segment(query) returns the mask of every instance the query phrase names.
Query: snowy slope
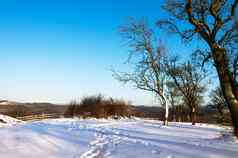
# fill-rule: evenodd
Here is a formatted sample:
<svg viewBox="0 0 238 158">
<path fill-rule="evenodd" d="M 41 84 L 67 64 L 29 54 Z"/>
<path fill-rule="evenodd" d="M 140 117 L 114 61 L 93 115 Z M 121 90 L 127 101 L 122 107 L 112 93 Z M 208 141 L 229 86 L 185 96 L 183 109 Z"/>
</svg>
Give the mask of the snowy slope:
<svg viewBox="0 0 238 158">
<path fill-rule="evenodd" d="M 16 119 L 5 115 L 0 114 L 0 127 L 4 126 L 8 126 L 15 125 L 19 123 L 22 123 L 22 121 Z"/>
<path fill-rule="evenodd" d="M 40 158 L 44 157 L 51 158 L 131 158 L 180 158 L 184 157 L 189 158 L 199 158 L 203 157 L 216 158 L 238 158 L 238 143 L 230 133 L 231 129 L 219 127 L 212 125 L 207 125 L 203 124 L 195 126 L 183 123 L 170 123 L 170 126 L 164 127 L 161 122 L 149 120 L 132 120 L 128 119 L 120 120 L 98 120 L 94 119 L 88 120 L 66 119 L 55 119 L 23 124 L 17 126 L 0 128 L 1 141 L 0 142 L 0 157 L 9 158 Z"/>
</svg>

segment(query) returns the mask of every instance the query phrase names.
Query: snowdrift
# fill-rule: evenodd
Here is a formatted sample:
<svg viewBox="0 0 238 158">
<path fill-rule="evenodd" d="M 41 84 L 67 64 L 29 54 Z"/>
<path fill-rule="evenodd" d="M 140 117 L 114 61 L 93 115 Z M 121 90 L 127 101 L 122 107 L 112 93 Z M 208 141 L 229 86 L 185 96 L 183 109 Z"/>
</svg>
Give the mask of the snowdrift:
<svg viewBox="0 0 238 158">
<path fill-rule="evenodd" d="M 0 127 L 4 126 L 8 126 L 15 125 L 19 123 L 22 123 L 24 121 L 19 120 L 9 116 L 0 114 Z"/>
</svg>

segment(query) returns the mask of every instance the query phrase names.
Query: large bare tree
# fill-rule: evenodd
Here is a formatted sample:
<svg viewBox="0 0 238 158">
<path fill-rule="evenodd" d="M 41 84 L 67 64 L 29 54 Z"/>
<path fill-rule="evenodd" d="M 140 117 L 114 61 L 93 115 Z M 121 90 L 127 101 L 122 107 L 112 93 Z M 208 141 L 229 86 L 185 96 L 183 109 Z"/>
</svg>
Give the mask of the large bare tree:
<svg viewBox="0 0 238 158">
<path fill-rule="evenodd" d="M 219 85 L 218 87 L 215 87 L 217 88 L 213 90 L 210 94 L 211 101 L 210 102 L 210 107 L 214 109 L 216 109 L 219 114 L 218 122 L 221 123 L 223 123 L 225 118 L 224 113 L 224 109 L 228 108 L 227 107 L 227 103 L 224 97 L 221 89 Z"/>
<path fill-rule="evenodd" d="M 129 72 L 120 72 L 114 71 L 114 77 L 118 80 L 125 83 L 131 82 L 136 88 L 154 93 L 159 99 L 160 103 L 166 108 L 165 113 L 164 124 L 167 125 L 168 123 L 168 111 L 169 113 L 167 99 L 165 93 L 166 87 L 165 82 L 166 84 L 166 74 L 164 66 L 166 56 L 165 49 L 161 46 L 159 42 L 155 37 L 154 32 L 148 26 L 144 20 L 138 21 L 131 19 L 126 25 L 120 28 L 120 32 L 127 43 L 130 49 L 130 53 L 128 61 L 132 66 L 133 70 Z"/>
<path fill-rule="evenodd" d="M 182 94 L 181 93 L 177 87 L 177 86 L 174 82 L 173 80 L 167 80 L 166 84 L 167 88 L 167 92 L 166 94 L 171 107 L 171 112 L 173 122 L 174 121 L 178 120 L 176 119 L 177 117 L 177 110 L 176 110 L 181 103 L 182 98 Z"/>
<path fill-rule="evenodd" d="M 171 14 L 171 19 L 159 20 L 158 25 L 168 30 L 169 32 L 178 34 L 186 41 L 192 41 L 193 37 L 197 36 L 202 42 L 206 44 L 201 49 L 201 54 L 204 58 L 203 63 L 210 60 L 214 65 L 216 69 L 219 79 L 223 94 L 228 104 L 229 109 L 231 114 L 232 121 L 234 126 L 234 132 L 237 137 L 238 135 L 238 98 L 237 73 L 237 65 L 238 33 L 238 27 L 237 12 L 238 0 L 166 0 L 163 8 L 167 10 Z"/>
<path fill-rule="evenodd" d="M 197 67 L 193 65 L 189 61 L 185 63 L 179 64 L 177 60 L 175 60 L 177 59 L 171 60 L 167 67 L 167 71 L 172 80 L 174 84 L 177 88 L 179 92 L 180 92 L 184 102 L 188 107 L 190 110 L 190 118 L 192 122 L 194 126 L 196 122 L 196 115 L 198 106 L 201 104 L 203 95 L 205 89 L 205 85 L 204 82 L 206 78 L 206 73 L 202 71 Z"/>
</svg>

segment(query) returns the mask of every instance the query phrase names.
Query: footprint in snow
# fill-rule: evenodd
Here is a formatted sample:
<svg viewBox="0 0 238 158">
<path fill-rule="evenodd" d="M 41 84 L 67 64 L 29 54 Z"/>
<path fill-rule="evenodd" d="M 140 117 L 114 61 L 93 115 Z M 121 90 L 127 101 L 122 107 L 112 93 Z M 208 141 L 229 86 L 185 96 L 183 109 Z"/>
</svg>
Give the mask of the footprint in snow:
<svg viewBox="0 0 238 158">
<path fill-rule="evenodd" d="M 176 158 L 172 155 L 170 155 L 165 158 Z"/>
<path fill-rule="evenodd" d="M 159 155 L 161 152 L 162 151 L 156 150 L 152 150 L 152 154 L 154 154 Z"/>
</svg>

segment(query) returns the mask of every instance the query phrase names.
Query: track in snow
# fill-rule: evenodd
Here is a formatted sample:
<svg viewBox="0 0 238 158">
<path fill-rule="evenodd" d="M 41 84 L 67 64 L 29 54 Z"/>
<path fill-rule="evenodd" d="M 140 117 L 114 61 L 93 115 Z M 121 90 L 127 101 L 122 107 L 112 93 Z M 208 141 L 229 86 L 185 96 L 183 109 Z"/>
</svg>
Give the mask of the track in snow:
<svg viewBox="0 0 238 158">
<path fill-rule="evenodd" d="M 182 123 L 178 124 L 172 123 L 167 127 L 162 126 L 161 122 L 146 120 L 83 120 L 59 119 L 57 120 L 49 120 L 20 125 L 15 127 L 4 128 L 0 128 L 0 134 L 2 138 L 0 142 L 0 155 L 6 158 L 20 158 L 29 157 L 40 158 L 44 157 L 51 158 L 127 158 L 135 157 L 140 158 L 148 157 L 153 158 L 178 158 L 182 157 L 189 158 L 211 157 L 218 158 L 236 158 L 238 154 L 238 144 L 234 139 L 230 133 L 230 129 L 226 129 L 216 126 L 204 125 L 192 126 L 189 124 Z"/>
</svg>

